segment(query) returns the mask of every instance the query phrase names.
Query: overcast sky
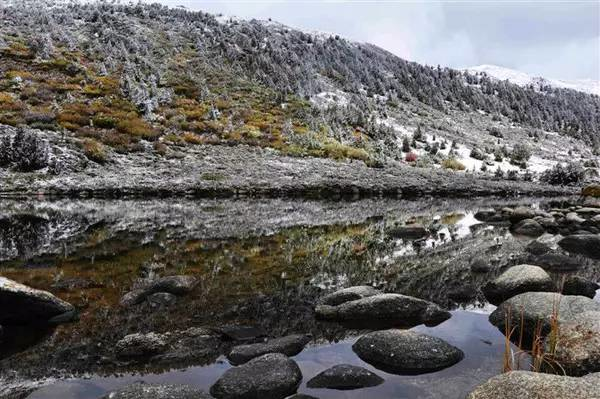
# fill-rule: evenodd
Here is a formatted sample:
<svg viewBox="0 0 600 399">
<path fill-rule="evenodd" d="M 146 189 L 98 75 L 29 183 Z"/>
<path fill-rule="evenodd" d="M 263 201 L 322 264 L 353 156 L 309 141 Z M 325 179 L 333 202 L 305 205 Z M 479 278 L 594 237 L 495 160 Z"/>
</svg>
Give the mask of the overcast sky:
<svg viewBox="0 0 600 399">
<path fill-rule="evenodd" d="M 381 0 L 363 1 L 357 0 L 335 1 L 307 0 L 253 0 L 158 0 L 170 6 L 182 5 L 190 9 L 233 15 L 245 18 L 272 19 L 302 30 L 316 30 L 337 33 L 349 39 L 376 44 L 406 59 L 422 63 L 460 68 L 484 64 L 494 64 L 549 78 L 568 79 L 600 79 L 600 1 L 484 1 L 405 1 Z"/>
</svg>

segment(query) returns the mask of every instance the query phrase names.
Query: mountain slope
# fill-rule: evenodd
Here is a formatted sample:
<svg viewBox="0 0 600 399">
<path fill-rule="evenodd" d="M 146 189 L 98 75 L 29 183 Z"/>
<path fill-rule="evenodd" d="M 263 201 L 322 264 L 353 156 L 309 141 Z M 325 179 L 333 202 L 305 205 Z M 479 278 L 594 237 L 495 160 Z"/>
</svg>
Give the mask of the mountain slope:
<svg viewBox="0 0 600 399">
<path fill-rule="evenodd" d="M 123 155 L 137 153 L 153 157 L 180 158 L 196 145 L 247 145 L 278 150 L 278 154 L 360 160 L 370 166 L 403 165 L 407 153 L 401 144 L 422 128 L 424 137 L 410 144 L 419 155 L 419 166 L 440 167 L 448 159 L 480 146 L 488 158 L 508 157 L 514 146 L 526 144 L 558 159 L 573 158 L 566 150 L 582 155 L 600 140 L 600 98 L 583 93 L 549 87 L 533 90 L 502 81 L 447 68 L 433 68 L 405 61 L 374 45 L 351 42 L 335 35 L 305 33 L 277 23 L 218 18 L 208 14 L 168 8 L 161 5 L 59 2 L 34 0 L 0 2 L 0 124 L 58 131 L 73 139 L 69 145 L 78 145 L 89 161 L 102 165 L 124 161 Z M 67 152 L 57 149 L 50 155 L 55 173 L 84 167 L 84 163 L 65 161 Z M 8 165 L 12 161 L 0 159 L 0 170 Z M 481 168 L 484 159 L 466 166 Z M 503 163 L 489 161 L 495 167 Z"/>
<path fill-rule="evenodd" d="M 570 80 L 549 79 L 541 77 L 535 77 L 519 71 L 495 65 L 481 65 L 465 69 L 465 71 L 475 74 L 485 74 L 490 77 L 501 81 L 506 80 L 517 85 L 524 87 L 531 86 L 535 89 L 539 90 L 545 87 L 568 89 L 574 90 L 590 94 L 600 95 L 600 81 L 590 80 L 592 79 Z"/>
</svg>

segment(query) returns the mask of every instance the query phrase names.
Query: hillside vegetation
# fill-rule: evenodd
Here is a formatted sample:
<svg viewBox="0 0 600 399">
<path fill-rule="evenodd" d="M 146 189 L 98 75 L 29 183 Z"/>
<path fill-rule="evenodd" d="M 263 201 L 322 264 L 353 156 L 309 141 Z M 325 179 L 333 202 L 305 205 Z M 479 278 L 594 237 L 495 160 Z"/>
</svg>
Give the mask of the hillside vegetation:
<svg viewBox="0 0 600 399">
<path fill-rule="evenodd" d="M 26 1 L 0 1 L 0 123 L 14 126 L 27 125 L 34 128 L 73 132 L 92 160 L 101 161 L 104 145 L 122 153 L 146 150 L 142 142 L 151 142 L 154 153 L 164 155 L 168 148 L 206 144 L 246 144 L 280 150 L 283 154 L 358 159 L 374 166 L 400 151 L 396 131 L 383 121 L 390 116 L 431 115 L 442 124 L 451 113 L 486 114 L 490 120 L 503 120 L 531 130 L 554 131 L 596 146 L 600 141 L 600 98 L 570 90 L 546 88 L 535 90 L 445 68 L 424 66 L 401 59 L 373 45 L 355 43 L 336 36 L 308 34 L 270 21 L 243 21 L 157 5 Z M 318 102 L 324 93 L 331 100 Z"/>
</svg>

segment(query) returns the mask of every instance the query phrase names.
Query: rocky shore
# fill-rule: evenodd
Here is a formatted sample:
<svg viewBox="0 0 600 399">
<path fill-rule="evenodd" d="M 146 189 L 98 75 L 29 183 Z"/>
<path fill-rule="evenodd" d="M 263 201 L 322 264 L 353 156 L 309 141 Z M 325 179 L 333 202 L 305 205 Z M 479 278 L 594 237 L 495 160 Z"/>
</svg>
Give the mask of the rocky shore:
<svg viewBox="0 0 600 399">
<path fill-rule="evenodd" d="M 100 164 L 86 158 L 76 139 L 52 131 L 36 131 L 36 135 L 46 140 L 54 153 L 60 154 L 59 166 L 26 173 L 0 168 L 0 197 L 29 197 L 38 195 L 72 197 L 116 198 L 133 197 L 139 198 L 180 196 L 203 197 L 299 197 L 318 198 L 372 196 L 400 197 L 408 198 L 426 195 L 450 197 L 497 196 L 557 196 L 577 194 L 577 189 L 570 187 L 551 186 L 528 182 L 506 180 L 433 168 L 419 168 L 400 163 L 391 163 L 380 168 L 369 167 L 364 162 L 310 157 L 304 158 L 286 156 L 272 149 L 247 146 L 204 145 L 180 147 L 163 155 L 154 154 L 151 143 L 146 143 L 144 151 L 122 154 L 110 151 L 106 163 Z M 14 134 L 14 128 L 0 125 L 0 134 Z"/>
</svg>

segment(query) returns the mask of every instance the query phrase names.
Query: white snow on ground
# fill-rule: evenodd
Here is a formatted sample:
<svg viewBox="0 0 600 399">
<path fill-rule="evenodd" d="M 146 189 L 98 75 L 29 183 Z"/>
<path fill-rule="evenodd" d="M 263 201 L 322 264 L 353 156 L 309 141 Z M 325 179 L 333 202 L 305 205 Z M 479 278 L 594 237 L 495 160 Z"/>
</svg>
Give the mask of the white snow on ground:
<svg viewBox="0 0 600 399">
<path fill-rule="evenodd" d="M 338 90 L 333 92 L 329 91 L 319 93 L 311 98 L 311 102 L 317 106 L 322 107 L 331 105 L 348 106 L 349 102 L 347 95 L 344 91 Z"/>
<path fill-rule="evenodd" d="M 523 72 L 495 65 L 482 65 L 464 69 L 469 73 L 484 73 L 493 78 L 500 80 L 507 80 L 512 83 L 522 86 L 526 86 L 532 84 L 537 88 L 548 85 L 557 88 L 565 88 L 592 94 L 600 95 L 600 81 L 590 79 L 572 80 L 551 79 L 540 77 L 534 77 Z"/>
</svg>

